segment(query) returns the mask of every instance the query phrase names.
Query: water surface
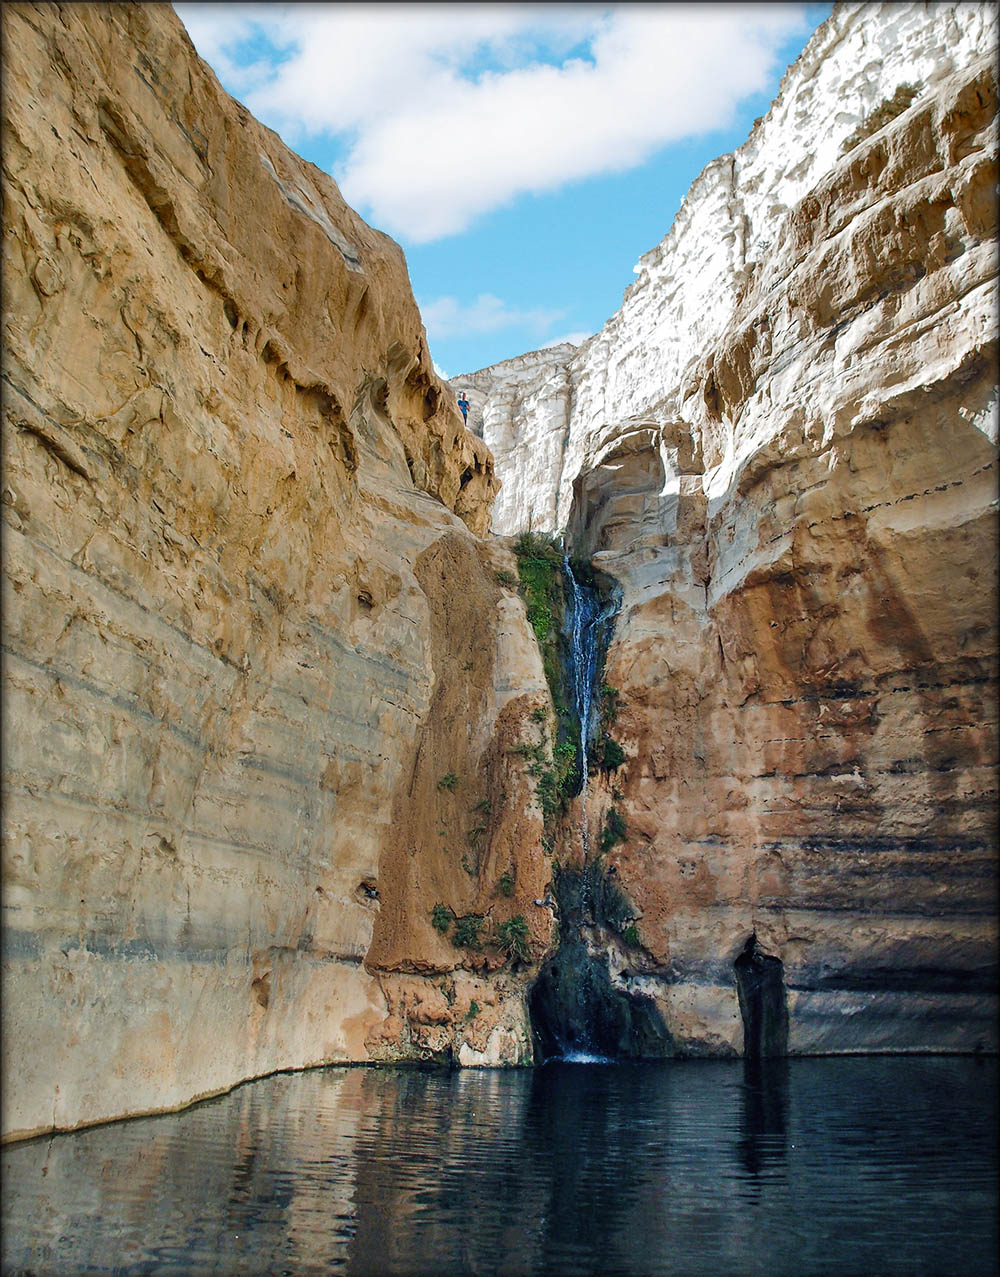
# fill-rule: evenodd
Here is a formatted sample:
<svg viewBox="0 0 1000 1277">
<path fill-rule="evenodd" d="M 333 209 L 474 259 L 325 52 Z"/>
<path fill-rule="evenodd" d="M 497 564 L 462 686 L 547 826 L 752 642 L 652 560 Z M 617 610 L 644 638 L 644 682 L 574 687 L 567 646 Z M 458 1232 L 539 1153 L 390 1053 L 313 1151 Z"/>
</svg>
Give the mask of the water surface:
<svg viewBox="0 0 1000 1277">
<path fill-rule="evenodd" d="M 996 1273 L 997 1269 L 997 1062 L 951 1057 L 797 1059 L 754 1068 L 736 1060 L 607 1065 L 552 1063 L 536 1070 L 435 1072 L 396 1068 L 328 1069 L 268 1078 L 176 1115 L 130 1121 L 7 1147 L 3 1152 L 3 1272 L 468 1274 L 569 1273 L 625 1274 Z"/>
</svg>

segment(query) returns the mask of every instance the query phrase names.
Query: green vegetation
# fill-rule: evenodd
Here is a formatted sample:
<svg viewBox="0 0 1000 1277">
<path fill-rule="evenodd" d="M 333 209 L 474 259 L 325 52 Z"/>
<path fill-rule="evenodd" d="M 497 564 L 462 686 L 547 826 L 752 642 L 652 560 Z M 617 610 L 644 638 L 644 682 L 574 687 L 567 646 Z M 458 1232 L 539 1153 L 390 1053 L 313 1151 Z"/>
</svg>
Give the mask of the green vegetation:
<svg viewBox="0 0 1000 1277">
<path fill-rule="evenodd" d="M 601 738 L 598 747 L 598 753 L 596 761 L 601 769 L 605 771 L 615 770 L 624 764 L 626 760 L 626 756 L 620 745 L 609 735 L 605 733 Z"/>
<path fill-rule="evenodd" d="M 558 538 L 553 535 L 528 531 L 518 534 L 513 547 L 517 560 L 521 595 L 525 601 L 529 620 L 538 641 L 547 682 L 552 696 L 558 722 L 557 739 L 575 739 L 576 727 L 564 693 L 564 656 L 562 652 L 559 620 L 564 610 L 562 555 Z"/>
<path fill-rule="evenodd" d="M 625 841 L 627 829 L 624 819 L 618 809 L 613 806 L 609 809 L 606 819 L 605 825 L 600 836 L 599 845 L 602 852 L 610 850 L 616 843 Z"/>
<path fill-rule="evenodd" d="M 453 792 L 458 784 L 458 778 L 456 774 L 452 772 L 447 772 L 437 783 L 437 789 L 446 789 Z"/>
<path fill-rule="evenodd" d="M 478 950 L 480 946 L 480 933 L 484 920 L 482 915 L 468 914 L 455 919 L 454 931 L 451 938 L 453 944 L 457 947 L 464 947 Z"/>
<path fill-rule="evenodd" d="M 431 916 L 432 925 L 443 934 L 447 933 L 455 916 L 452 910 L 444 904 L 439 903 L 434 906 Z"/>
<path fill-rule="evenodd" d="M 463 671 L 469 671 L 473 669 L 474 662 L 470 659 L 464 663 L 462 667 Z"/>
<path fill-rule="evenodd" d="M 625 929 L 622 934 L 624 942 L 631 947 L 639 947 L 641 943 L 637 927 L 634 923 L 630 923 Z"/>
<path fill-rule="evenodd" d="M 476 876 L 477 871 L 473 866 L 467 854 L 463 854 L 460 863 L 463 870 L 471 876 Z"/>
<path fill-rule="evenodd" d="M 500 895 L 508 898 L 513 896 L 515 883 L 513 874 L 508 870 L 503 873 L 500 877 L 497 884 L 497 890 Z"/>
<path fill-rule="evenodd" d="M 517 577 L 507 569 L 499 569 L 494 572 L 495 581 L 502 586 L 509 588 L 513 588 L 517 586 Z"/>
<path fill-rule="evenodd" d="M 556 538 L 552 535 L 528 531 L 518 534 L 514 544 L 514 551 L 517 557 L 520 583 L 527 605 L 528 617 L 543 652 L 552 627 L 553 613 L 561 610 L 562 600 L 560 582 L 562 558 Z"/>
<path fill-rule="evenodd" d="M 475 804 L 472 810 L 486 815 L 491 814 L 492 808 L 492 802 L 487 798 Z"/>
<path fill-rule="evenodd" d="M 568 810 L 570 799 L 578 791 L 581 779 L 580 726 L 574 710 L 570 708 L 571 695 L 568 684 L 569 640 L 564 631 L 567 585 L 564 581 L 563 554 L 559 536 L 529 531 L 519 533 L 512 544 L 517 561 L 521 593 L 538 642 L 556 716 L 555 733 L 550 745 L 544 738 L 538 746 L 520 746 L 518 751 L 528 760 L 528 771 L 536 783 L 536 796 L 542 811 L 545 830 L 543 840 L 551 850 L 556 822 Z M 621 746 L 611 738 L 609 729 L 617 714 L 620 696 L 618 689 L 604 683 L 601 689 L 601 734 L 594 762 L 607 771 L 614 771 L 627 760 Z M 574 577 L 580 583 L 603 591 L 610 578 L 599 577 L 587 560 L 571 560 Z M 531 720 L 540 725 L 548 721 L 548 715 L 542 706 L 531 712 Z"/>
<path fill-rule="evenodd" d="M 493 941 L 509 958 L 527 962 L 530 955 L 528 945 L 530 931 L 524 916 L 519 914 L 497 926 Z"/>
<path fill-rule="evenodd" d="M 470 1003 L 468 1010 L 465 1017 L 466 1021 L 470 1021 L 476 1017 L 480 1012 L 481 1008 L 477 1001 L 474 998 Z"/>
<path fill-rule="evenodd" d="M 897 88 L 891 98 L 884 99 L 841 145 L 841 153 L 846 154 L 908 108 L 919 93 L 919 89 L 911 83 L 902 83 Z"/>
</svg>

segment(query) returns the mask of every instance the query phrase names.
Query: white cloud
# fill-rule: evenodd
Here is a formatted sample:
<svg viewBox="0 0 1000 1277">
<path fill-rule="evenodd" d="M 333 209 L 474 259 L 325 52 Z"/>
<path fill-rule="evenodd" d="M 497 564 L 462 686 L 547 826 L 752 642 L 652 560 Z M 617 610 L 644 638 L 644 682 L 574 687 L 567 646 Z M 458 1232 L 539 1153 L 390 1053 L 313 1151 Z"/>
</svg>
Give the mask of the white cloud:
<svg viewBox="0 0 1000 1277">
<path fill-rule="evenodd" d="M 254 5 L 177 4 L 200 52 L 225 76 L 227 66 L 248 107 L 294 144 L 305 135 L 339 134 L 348 146 L 346 158 L 335 174 L 347 199 L 389 232 L 423 243 L 464 229 L 476 218 L 528 192 L 544 192 L 584 177 L 627 169 L 646 160 L 659 146 L 727 124 L 739 99 L 767 87 L 776 68 L 774 50 L 787 36 L 806 29 L 804 4 L 667 4 L 633 5 L 384 4 Z M 280 58 L 270 67 L 261 56 L 263 37 Z"/>
<path fill-rule="evenodd" d="M 427 303 L 417 302 L 430 341 L 490 332 L 509 327 L 522 327 L 541 335 L 557 320 L 565 315 L 565 310 L 549 310 L 542 308 L 522 310 L 508 307 L 502 299 L 487 293 L 482 293 L 473 301 L 464 301 L 452 296 L 444 296 Z"/>
</svg>

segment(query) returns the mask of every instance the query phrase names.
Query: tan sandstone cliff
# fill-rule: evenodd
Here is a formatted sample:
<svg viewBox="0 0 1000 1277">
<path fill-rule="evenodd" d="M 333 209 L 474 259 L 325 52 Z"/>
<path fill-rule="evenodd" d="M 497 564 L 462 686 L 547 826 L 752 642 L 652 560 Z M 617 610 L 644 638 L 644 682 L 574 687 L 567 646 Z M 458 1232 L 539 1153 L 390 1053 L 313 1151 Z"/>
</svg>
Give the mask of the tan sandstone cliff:
<svg viewBox="0 0 1000 1277">
<path fill-rule="evenodd" d="M 596 833 L 618 787 L 628 838 L 605 857 L 630 899 L 640 944 L 627 944 L 614 928 L 585 928 L 587 945 L 608 957 L 618 988 L 653 1000 L 679 1050 L 740 1052 L 745 1044 L 733 965 L 749 939 L 783 963 L 790 1051 L 997 1049 L 996 992 L 997 221 L 996 10 L 990 5 L 839 5 L 786 76 L 775 104 L 740 150 L 711 164 L 696 181 L 668 237 L 641 260 L 621 310 L 583 347 L 541 351 L 453 381 L 474 400 L 470 421 L 494 451 L 504 487 L 494 528 L 565 529 L 572 549 L 619 580 L 624 598 L 605 672 L 621 703 L 614 730 L 628 762 L 593 786 L 589 820 Z"/>
<path fill-rule="evenodd" d="M 401 249 L 346 207 L 331 179 L 297 157 L 221 90 L 168 5 L 4 5 L 4 1135 L 11 1136 L 172 1106 L 281 1067 L 443 1052 L 492 1063 L 530 1058 L 523 975 L 501 950 L 457 948 L 430 925 L 433 904 L 483 915 L 485 929 L 527 912 L 535 946 L 549 942 L 550 916 L 527 908 L 549 877 L 537 850 L 538 812 L 519 798 L 502 746 L 546 691 L 520 600 L 495 580 L 508 558 L 480 542 L 497 485 L 488 449 L 469 433 L 432 367 Z M 477 802 L 494 805 L 470 872 L 461 866 Z M 512 896 L 495 893 L 505 870 L 515 880 Z"/>
<path fill-rule="evenodd" d="M 658 1009 L 667 1052 L 739 1052 L 745 1047 L 734 963 L 751 935 L 782 964 L 791 1051 L 995 1047 L 996 95 L 990 6 L 841 6 L 816 34 L 744 148 L 705 170 L 666 240 L 645 257 L 621 311 L 581 350 L 560 349 L 472 379 L 485 442 L 463 429 L 448 389 L 434 375 L 400 249 L 347 208 L 334 185 L 224 94 L 167 5 L 4 5 L 4 1137 L 179 1105 L 272 1070 L 327 1062 L 416 1058 L 494 1065 L 532 1060 L 528 990 L 554 945 L 551 853 L 578 858 L 580 813 L 546 829 L 530 769 L 551 746 L 552 703 L 505 541 L 486 538 L 499 467 L 498 530 L 566 526 L 575 549 L 619 581 L 623 600 L 605 674 L 621 704 L 614 730 L 628 761 L 591 784 L 591 843 L 614 801 L 628 833 L 604 858 L 629 900 L 635 935 L 591 923 L 584 938 L 623 993 Z M 877 110 L 913 78 L 915 90 L 879 128 Z"/>
</svg>

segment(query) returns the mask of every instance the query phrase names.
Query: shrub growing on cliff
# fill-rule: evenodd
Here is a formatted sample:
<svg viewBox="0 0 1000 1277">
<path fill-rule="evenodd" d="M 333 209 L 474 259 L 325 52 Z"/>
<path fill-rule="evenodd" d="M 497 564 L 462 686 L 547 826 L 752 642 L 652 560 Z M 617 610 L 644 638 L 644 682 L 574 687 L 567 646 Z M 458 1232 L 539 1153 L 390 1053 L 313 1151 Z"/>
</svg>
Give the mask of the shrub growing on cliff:
<svg viewBox="0 0 1000 1277">
<path fill-rule="evenodd" d="M 508 898 L 513 896 L 515 884 L 513 874 L 509 871 L 505 871 L 500 877 L 497 884 L 497 890 L 500 895 Z"/>
<path fill-rule="evenodd" d="M 634 923 L 630 923 L 625 929 L 622 934 L 624 942 L 631 947 L 640 947 L 640 939 L 637 927 Z"/>
<path fill-rule="evenodd" d="M 450 927 L 454 916 L 453 911 L 446 905 L 438 903 L 433 908 L 431 916 L 432 925 L 441 933 L 446 934 Z"/>
<path fill-rule="evenodd" d="M 530 930 L 524 916 L 519 914 L 497 926 L 493 942 L 509 957 L 526 962 L 529 958 L 528 939 L 530 935 Z"/>
<path fill-rule="evenodd" d="M 606 819 L 605 825 L 600 836 L 599 844 L 601 851 L 609 851 L 616 843 L 625 841 L 627 829 L 624 819 L 616 807 L 612 806 L 609 810 Z"/>
<path fill-rule="evenodd" d="M 480 949 L 480 933 L 484 920 L 482 915 L 469 914 L 456 918 L 451 940 L 455 946 L 476 949 Z"/>
<path fill-rule="evenodd" d="M 453 792 L 457 786 L 458 778 L 456 774 L 452 772 L 447 772 L 437 783 L 438 789 L 446 789 Z"/>
<path fill-rule="evenodd" d="M 620 745 L 612 738 L 605 733 L 602 737 L 599 747 L 600 751 L 599 764 L 602 770 L 609 771 L 615 770 L 624 764 L 626 760 L 626 756 Z"/>
</svg>

